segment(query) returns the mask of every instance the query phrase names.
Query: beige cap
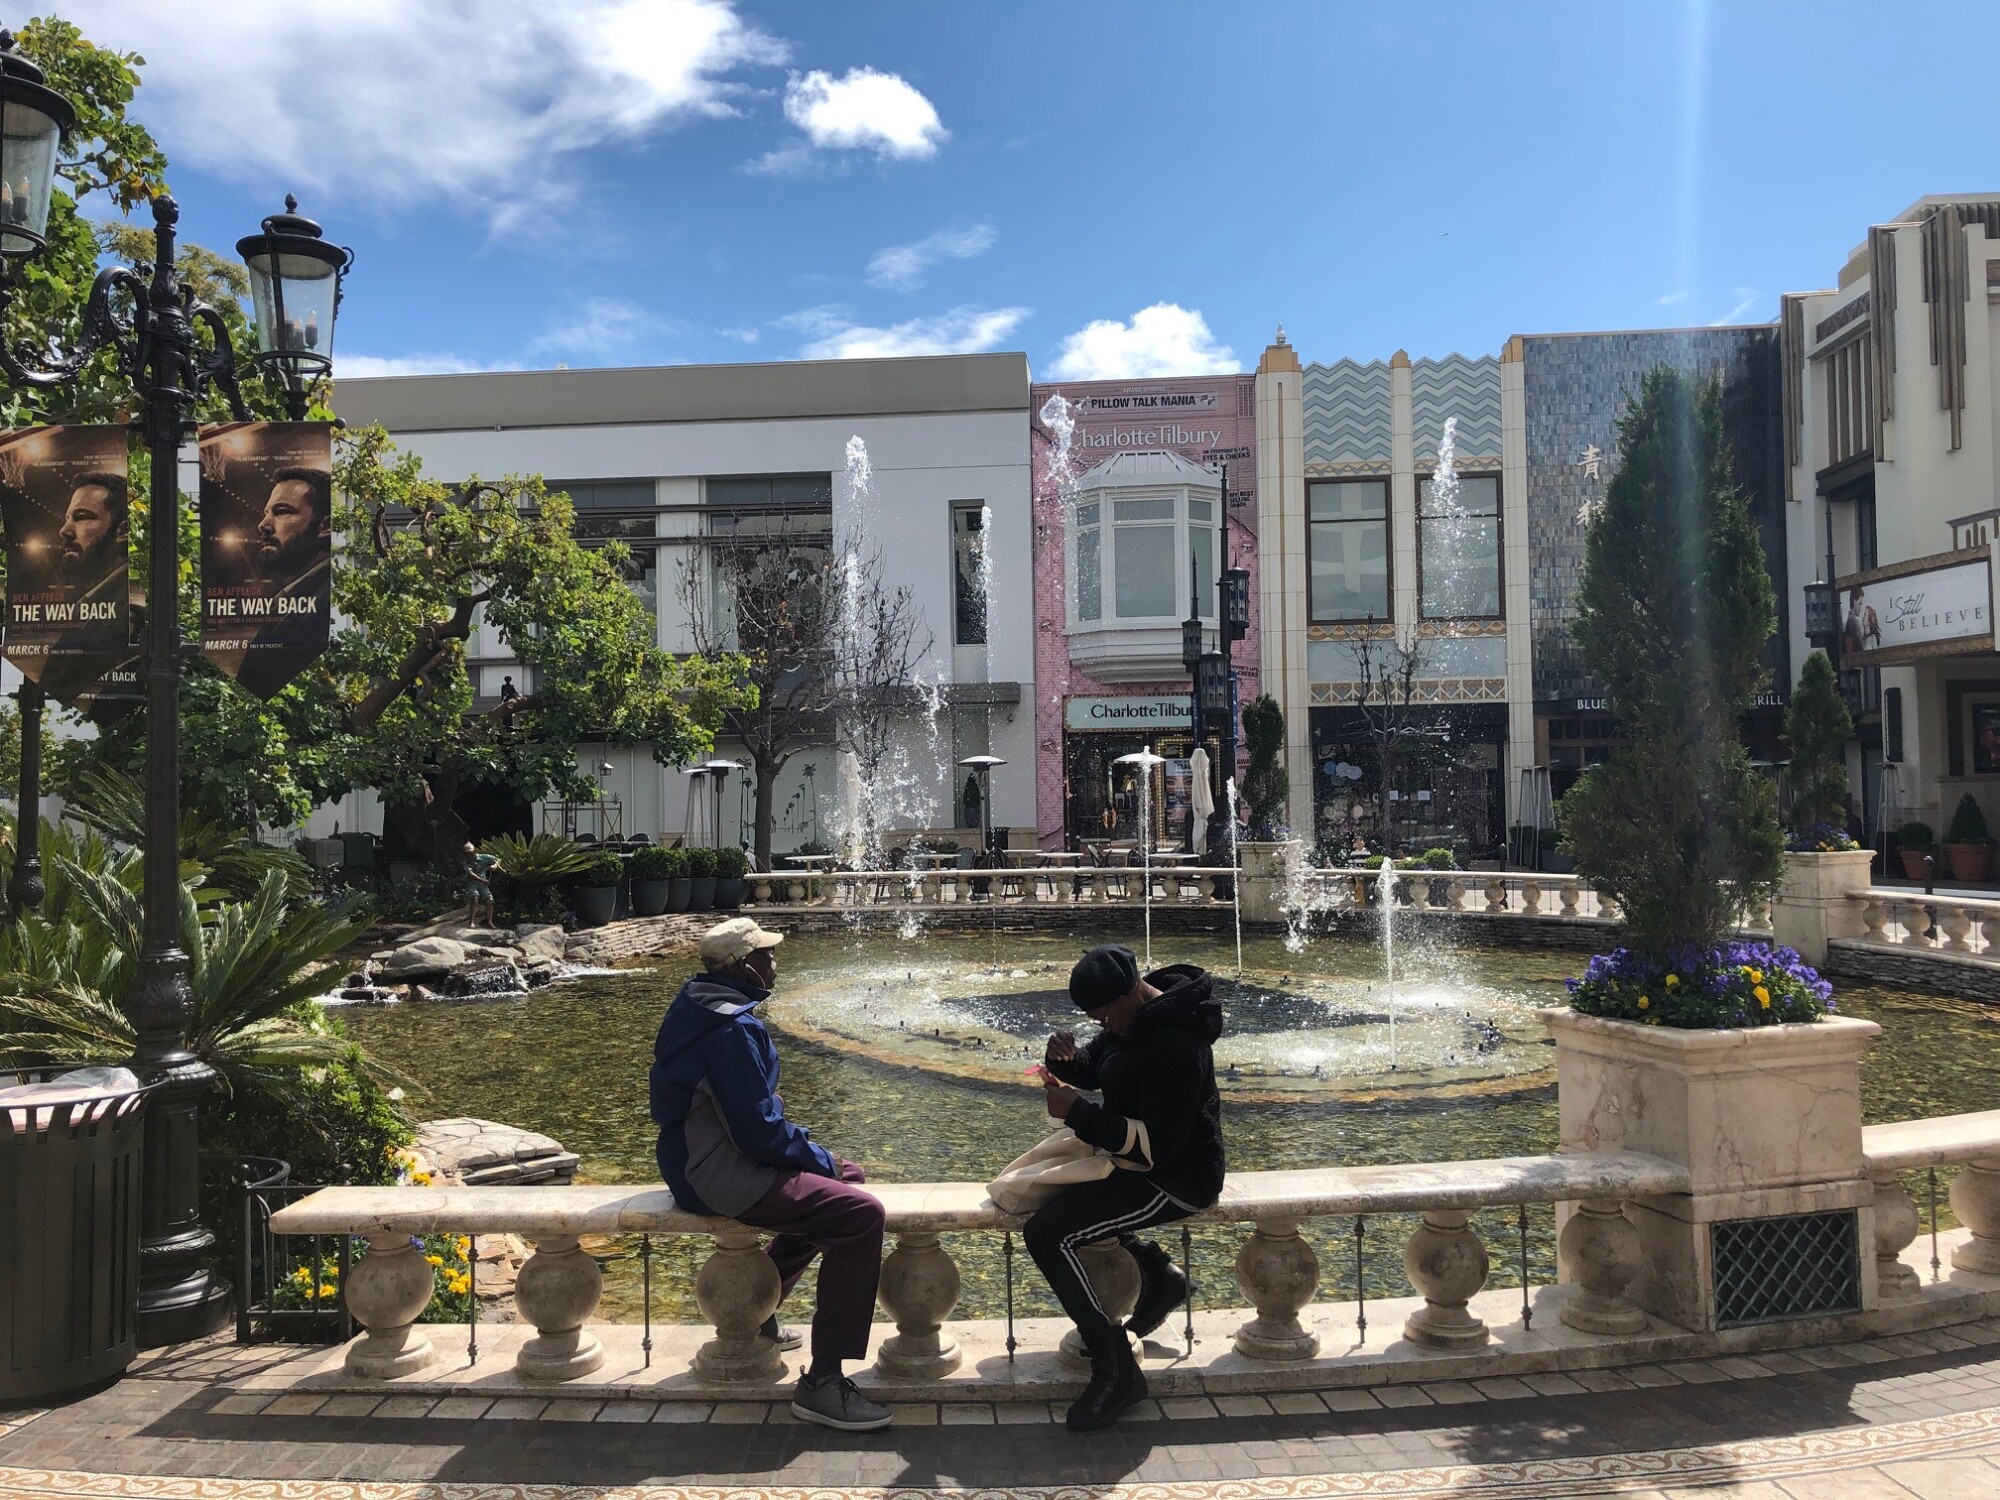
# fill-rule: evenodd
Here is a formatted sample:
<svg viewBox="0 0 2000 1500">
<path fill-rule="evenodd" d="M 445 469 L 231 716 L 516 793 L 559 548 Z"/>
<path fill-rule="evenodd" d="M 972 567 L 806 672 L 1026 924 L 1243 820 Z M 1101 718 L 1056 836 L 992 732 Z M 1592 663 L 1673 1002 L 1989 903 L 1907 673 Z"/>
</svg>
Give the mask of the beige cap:
<svg viewBox="0 0 2000 1500">
<path fill-rule="evenodd" d="M 747 917 L 735 917 L 722 922 L 707 930 L 699 940 L 698 951 L 703 963 L 710 968 L 723 968 L 737 963 L 754 951 L 774 947 L 783 941 L 783 935 L 763 930 L 755 920 Z"/>
</svg>

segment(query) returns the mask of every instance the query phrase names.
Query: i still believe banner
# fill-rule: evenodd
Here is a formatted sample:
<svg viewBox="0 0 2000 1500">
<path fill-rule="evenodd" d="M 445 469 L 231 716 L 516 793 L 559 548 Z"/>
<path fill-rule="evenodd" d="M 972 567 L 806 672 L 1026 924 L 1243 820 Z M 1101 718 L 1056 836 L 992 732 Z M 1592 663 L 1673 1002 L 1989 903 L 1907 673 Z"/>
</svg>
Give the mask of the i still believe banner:
<svg viewBox="0 0 2000 1500">
<path fill-rule="evenodd" d="M 143 700 L 140 645 L 145 603 L 130 561 L 128 428 L 113 426 L 51 426 L 0 432 L 0 522 L 6 532 L 5 656 L 55 700 L 96 719 L 110 718 Z M 331 428 L 321 423 L 241 423 L 204 429 L 200 437 L 203 650 L 210 660 L 249 691 L 270 698 L 324 650 L 329 634 L 331 564 Z"/>
</svg>

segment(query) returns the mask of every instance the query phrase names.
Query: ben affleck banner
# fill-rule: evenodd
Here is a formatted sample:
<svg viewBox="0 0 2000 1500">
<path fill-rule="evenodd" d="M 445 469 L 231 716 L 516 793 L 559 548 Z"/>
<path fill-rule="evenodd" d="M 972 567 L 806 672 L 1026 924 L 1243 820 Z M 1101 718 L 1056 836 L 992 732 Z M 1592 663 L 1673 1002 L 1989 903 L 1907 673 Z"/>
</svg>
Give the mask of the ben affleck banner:
<svg viewBox="0 0 2000 1500">
<path fill-rule="evenodd" d="M 6 530 L 7 588 L 4 650 L 9 660 L 59 702 L 91 713 L 140 698 L 129 562 L 128 430 L 117 426 L 47 426 L 0 433 L 0 519 Z"/>
<path fill-rule="evenodd" d="M 331 426 L 323 423 L 226 423 L 202 429 L 199 440 L 204 655 L 246 690 L 266 699 L 277 693 L 325 649 L 329 632 L 331 564 Z"/>
</svg>

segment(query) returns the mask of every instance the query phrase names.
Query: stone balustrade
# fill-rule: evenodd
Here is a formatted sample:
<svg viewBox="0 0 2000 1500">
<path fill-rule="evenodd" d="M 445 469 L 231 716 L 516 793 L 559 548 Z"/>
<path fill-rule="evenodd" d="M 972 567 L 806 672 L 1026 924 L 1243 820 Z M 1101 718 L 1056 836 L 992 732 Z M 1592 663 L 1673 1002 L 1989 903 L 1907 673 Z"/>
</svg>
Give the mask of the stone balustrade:
<svg viewBox="0 0 2000 1500">
<path fill-rule="evenodd" d="M 1440 1350 L 1475 1350 L 1489 1343 L 1489 1329 L 1468 1307 L 1487 1279 L 1489 1256 L 1468 1218 L 1477 1209 L 1557 1203 L 1574 1205 L 1560 1236 L 1561 1259 L 1573 1282 L 1558 1314 L 1568 1326 L 1599 1334 L 1644 1330 L 1647 1316 L 1624 1297 L 1641 1261 L 1641 1243 L 1623 1205 L 1689 1191 L 1689 1173 L 1674 1163 L 1630 1151 L 1437 1163 L 1233 1174 L 1219 1202 L 1190 1222 L 1253 1225 L 1235 1263 L 1239 1285 L 1252 1307 L 1233 1339 L 1238 1355 L 1275 1364 L 1314 1358 L 1319 1339 L 1299 1321 L 1320 1283 L 1317 1253 L 1299 1231 L 1309 1219 L 1421 1214 L 1402 1256 L 1406 1274 L 1424 1303 L 1405 1321 L 1404 1336 L 1414 1345 Z M 371 1250 L 354 1263 L 344 1290 L 349 1311 L 365 1331 L 345 1356 L 350 1376 L 387 1379 L 423 1369 L 434 1354 L 416 1321 L 430 1295 L 431 1269 L 412 1237 L 431 1233 L 518 1234 L 535 1244 L 514 1293 L 521 1317 L 537 1331 L 516 1356 L 519 1374 L 536 1381 L 575 1379 L 598 1368 L 604 1353 L 587 1325 L 599 1302 L 602 1272 L 579 1246 L 579 1236 L 647 1233 L 709 1236 L 716 1246 L 696 1278 L 696 1303 L 715 1333 L 696 1355 L 696 1373 L 718 1381 L 767 1381 L 780 1373 L 779 1354 L 757 1331 L 779 1305 L 779 1280 L 753 1229 L 680 1210 L 665 1187 L 598 1186 L 487 1188 L 409 1186 L 325 1188 L 279 1210 L 269 1221 L 273 1233 L 363 1235 Z M 1001 1212 L 977 1183 L 870 1185 L 884 1203 L 894 1244 L 884 1261 L 879 1300 L 897 1328 L 878 1351 L 881 1373 L 906 1380 L 941 1379 L 961 1362 L 949 1322 L 959 1296 L 959 1274 L 938 1237 L 946 1232 L 1019 1230 L 1024 1220 Z M 1119 1316 L 1137 1299 L 1138 1269 L 1115 1240 L 1088 1253 L 1086 1271 L 1106 1308 Z"/>
<path fill-rule="evenodd" d="M 1521 871 L 1448 871 L 1414 869 L 1397 871 L 1392 895 L 1398 909 L 1503 916 L 1616 918 L 1615 903 L 1597 893 L 1578 876 Z M 1295 872 L 1291 905 L 1309 911 L 1336 911 L 1380 904 L 1380 871 L 1363 867 L 1306 867 Z"/>
<path fill-rule="evenodd" d="M 1848 898 L 1860 913 L 1860 941 L 1874 945 L 2000 959 L 2000 900 L 1942 897 L 1904 889 L 1870 888 Z"/>
<path fill-rule="evenodd" d="M 1019 906 L 1143 906 L 1147 869 L 1137 863 L 1121 867 L 1096 867 L 1067 864 L 1032 863 L 991 869 L 945 868 L 866 871 L 781 871 L 746 875 L 745 908 L 821 907 L 846 910 L 953 907 L 993 902 Z M 1153 905 L 1232 905 L 1239 871 L 1232 867 L 1170 865 L 1162 863 L 1150 867 Z"/>
<path fill-rule="evenodd" d="M 1874 1189 L 1875 1241 L 1878 1295 L 1883 1302 L 1912 1298 L 1921 1290 L 1917 1272 L 1901 1263 L 1900 1256 L 1922 1228 L 1918 1212 L 1901 1179 L 1903 1173 L 1956 1165 L 1962 1168 L 1948 1190 L 1950 1206 L 1971 1237 L 1951 1251 L 1951 1264 L 1960 1271 L 2000 1276 L 2000 1110 L 1868 1126 L 1863 1130 L 1863 1152 Z M 2000 903 L 1980 903 L 2000 911 Z"/>
</svg>

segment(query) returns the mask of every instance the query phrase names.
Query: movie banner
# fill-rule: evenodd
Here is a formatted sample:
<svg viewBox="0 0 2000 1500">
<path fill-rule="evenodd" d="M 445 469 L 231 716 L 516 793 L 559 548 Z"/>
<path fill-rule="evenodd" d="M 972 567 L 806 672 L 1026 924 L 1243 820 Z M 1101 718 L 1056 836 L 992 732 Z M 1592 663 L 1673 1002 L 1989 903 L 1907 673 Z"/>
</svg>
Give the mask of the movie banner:
<svg viewBox="0 0 2000 1500">
<path fill-rule="evenodd" d="M 122 426 L 45 426 L 0 432 L 0 523 L 5 526 L 7 574 L 4 648 L 7 659 L 57 701 L 90 714 L 139 701 L 143 694 L 134 631 L 129 539 L 128 429 Z"/>
<path fill-rule="evenodd" d="M 204 654 L 219 669 L 260 698 L 272 697 L 325 650 L 329 633 L 332 543 L 330 423 L 250 422 L 206 426 L 199 435 L 200 500 Z"/>
</svg>

